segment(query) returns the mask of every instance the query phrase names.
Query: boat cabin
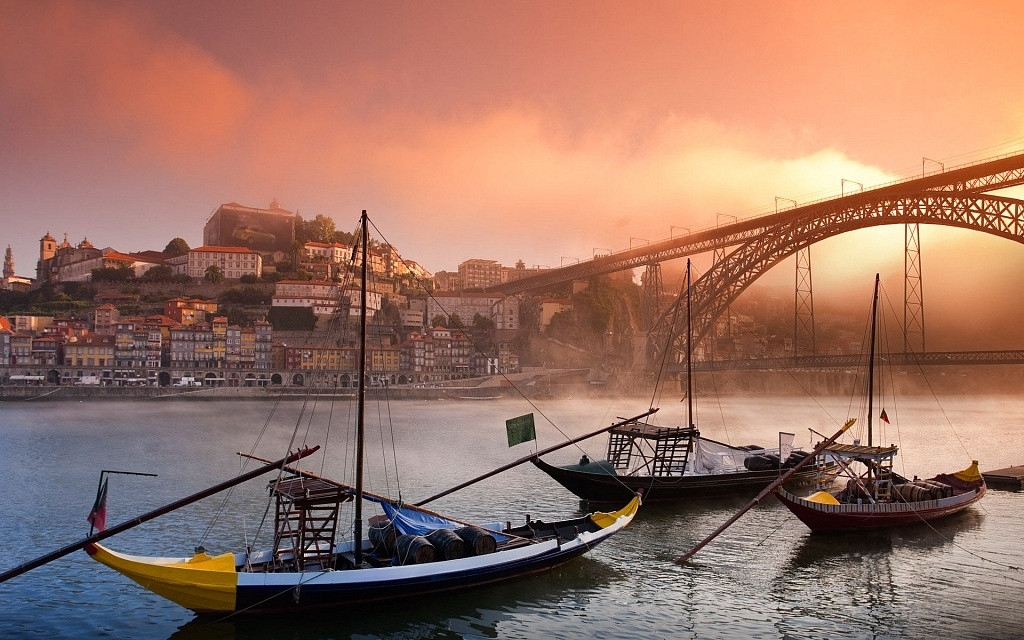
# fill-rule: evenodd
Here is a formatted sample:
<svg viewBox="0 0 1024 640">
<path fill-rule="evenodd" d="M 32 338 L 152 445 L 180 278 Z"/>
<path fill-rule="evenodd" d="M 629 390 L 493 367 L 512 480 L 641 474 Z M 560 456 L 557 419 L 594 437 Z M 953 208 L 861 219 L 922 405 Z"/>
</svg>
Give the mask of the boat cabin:
<svg viewBox="0 0 1024 640">
<path fill-rule="evenodd" d="M 645 422 L 633 421 L 610 430 L 607 454 L 607 459 L 616 470 L 627 470 L 634 475 L 666 476 L 679 475 L 685 470 L 688 459 L 693 447 L 693 439 L 700 434 L 695 428 L 669 427 L 658 427 Z"/>
<path fill-rule="evenodd" d="M 819 469 L 830 469 L 830 472 L 820 473 L 818 481 L 818 489 L 823 490 L 833 483 L 837 477 L 835 468 L 838 464 L 838 477 L 846 480 L 846 485 L 837 498 L 840 502 L 851 503 L 867 503 L 888 502 L 892 500 L 894 480 L 893 461 L 898 449 L 896 445 L 882 446 L 872 446 L 841 444 L 836 443 L 825 448 L 818 456 L 816 462 Z"/>
</svg>

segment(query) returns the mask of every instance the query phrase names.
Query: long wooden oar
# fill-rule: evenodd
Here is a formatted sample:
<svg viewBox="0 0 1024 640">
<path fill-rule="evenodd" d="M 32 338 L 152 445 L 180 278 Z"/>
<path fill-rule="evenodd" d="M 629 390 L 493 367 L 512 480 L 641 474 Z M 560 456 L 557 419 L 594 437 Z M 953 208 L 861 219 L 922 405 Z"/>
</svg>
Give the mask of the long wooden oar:
<svg viewBox="0 0 1024 640">
<path fill-rule="evenodd" d="M 402 504 L 395 500 L 382 495 L 363 490 L 362 495 L 366 498 L 381 503 L 386 503 L 397 509 L 407 509 L 446 520 L 456 524 L 467 526 L 475 526 L 491 533 L 495 533 L 512 538 L 529 541 L 529 539 L 518 536 L 502 531 L 490 529 L 452 518 L 416 505 Z M 319 481 L 335 486 L 345 492 L 354 496 L 357 490 L 351 486 L 318 474 L 290 466 L 284 466 L 283 470 L 296 476 Z M 239 453 L 238 455 L 259 461 L 267 462 L 266 460 L 252 454 Z"/>
<path fill-rule="evenodd" d="M 840 437 L 855 423 L 856 419 L 851 417 L 838 432 L 817 445 L 813 451 L 796 464 L 788 471 L 761 491 L 758 495 L 711 534 L 687 552 L 675 558 L 674 563 L 682 564 L 709 543 L 765 497 L 770 494 L 798 470 L 813 459 L 827 447 Z"/>
<path fill-rule="evenodd" d="M 659 408 L 652 408 L 646 412 L 610 425 L 601 429 L 550 447 L 519 459 L 462 483 L 416 503 L 415 506 L 421 506 L 459 490 L 510 469 L 538 457 L 576 443 L 596 436 L 621 426 L 640 420 L 657 412 Z"/>
<path fill-rule="evenodd" d="M 110 537 L 155 518 L 205 498 L 251 479 L 267 473 L 310 455 L 321 447 L 317 446 L 310 448 L 306 448 L 277 461 L 273 462 L 194 494 L 107 529 L 103 531 L 17 566 L 0 574 L 0 583 L 83 548 L 88 545 Z"/>
</svg>

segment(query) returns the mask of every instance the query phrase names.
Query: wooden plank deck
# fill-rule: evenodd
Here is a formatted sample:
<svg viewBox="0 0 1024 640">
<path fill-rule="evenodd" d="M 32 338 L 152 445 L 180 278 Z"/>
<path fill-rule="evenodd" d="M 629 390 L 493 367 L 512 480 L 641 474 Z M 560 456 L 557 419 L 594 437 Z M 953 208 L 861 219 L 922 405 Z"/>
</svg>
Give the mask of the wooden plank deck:
<svg viewBox="0 0 1024 640">
<path fill-rule="evenodd" d="M 995 489 L 1000 489 L 1014 491 L 1019 491 L 1024 489 L 1024 465 L 1020 465 L 984 472 L 982 474 L 988 487 Z"/>
</svg>

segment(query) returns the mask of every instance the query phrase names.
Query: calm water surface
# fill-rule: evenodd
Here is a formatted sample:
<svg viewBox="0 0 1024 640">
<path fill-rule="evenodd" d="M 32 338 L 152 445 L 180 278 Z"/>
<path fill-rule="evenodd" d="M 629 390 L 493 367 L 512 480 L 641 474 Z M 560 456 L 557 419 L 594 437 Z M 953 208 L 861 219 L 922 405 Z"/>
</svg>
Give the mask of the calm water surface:
<svg viewBox="0 0 1024 640">
<path fill-rule="evenodd" d="M 977 507 L 940 523 L 872 534 L 867 538 L 814 536 L 773 499 L 757 507 L 683 567 L 671 562 L 733 514 L 746 499 L 709 501 L 677 508 L 645 507 L 634 524 L 578 561 L 537 578 L 418 602 L 299 620 L 197 622 L 190 612 L 145 591 L 78 552 L 0 585 L 0 638 L 582 638 L 1024 638 L 1024 494 L 991 491 Z M 100 468 L 157 473 L 159 478 L 113 477 L 110 488 L 107 522 L 118 523 L 234 475 L 240 467 L 235 452 L 255 449 L 259 456 L 279 458 L 296 423 L 297 402 L 243 401 L 202 402 L 148 400 L 115 402 L 0 402 L 0 462 L 5 470 L 0 526 L 5 569 L 84 537 Z M 538 403 L 534 409 L 519 401 L 401 401 L 374 413 L 374 420 L 394 426 L 394 437 L 372 426 L 368 456 L 395 447 L 398 465 L 372 463 L 374 490 L 416 501 L 530 452 L 529 445 L 507 448 L 503 420 L 534 410 L 541 448 L 564 439 L 545 417 L 568 435 L 582 434 L 644 410 L 646 401 L 592 399 Z M 922 475 L 965 468 L 973 457 L 987 470 L 1024 462 L 1024 402 L 1000 396 L 901 402 L 899 424 L 883 437 L 902 446 L 897 471 Z M 231 493 L 228 513 L 219 496 L 145 524 L 107 541 L 116 550 L 151 555 L 188 555 L 200 541 L 212 552 L 234 550 L 251 541 L 266 504 L 265 478 L 241 486 Z M 831 434 L 847 415 L 847 399 L 811 402 L 804 398 L 731 398 L 703 407 L 699 425 L 705 436 L 738 444 L 771 443 L 779 430 L 796 433 L 798 445 L 810 445 L 809 427 Z M 565 518 L 579 510 L 578 500 L 528 464 L 433 503 L 432 507 L 463 519 Z M 322 473 L 342 480 L 348 458 L 342 445 L 332 445 Z M 683 404 L 672 398 L 657 416 L 662 424 L 681 423 Z M 310 443 L 321 443 L 323 422 L 298 425 Z M 574 462 L 582 452 L 569 448 L 548 456 L 556 462 Z M 603 457 L 603 437 L 584 443 L 590 457 Z M 344 441 L 340 426 L 332 426 L 332 440 Z M 335 406 L 332 423 L 350 409 Z M 269 537 L 263 529 L 257 547 Z"/>
</svg>

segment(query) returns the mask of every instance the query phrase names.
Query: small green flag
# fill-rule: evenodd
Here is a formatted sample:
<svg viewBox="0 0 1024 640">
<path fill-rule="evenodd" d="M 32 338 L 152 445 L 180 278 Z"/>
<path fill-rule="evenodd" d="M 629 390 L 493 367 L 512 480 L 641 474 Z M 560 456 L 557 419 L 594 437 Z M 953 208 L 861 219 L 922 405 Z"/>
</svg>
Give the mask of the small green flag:
<svg viewBox="0 0 1024 640">
<path fill-rule="evenodd" d="M 536 439 L 534 420 L 533 414 L 529 413 L 521 416 L 506 420 L 506 427 L 509 448 L 518 444 Z"/>
</svg>

